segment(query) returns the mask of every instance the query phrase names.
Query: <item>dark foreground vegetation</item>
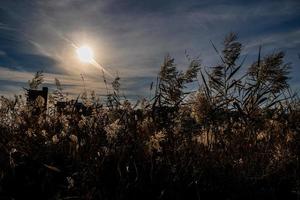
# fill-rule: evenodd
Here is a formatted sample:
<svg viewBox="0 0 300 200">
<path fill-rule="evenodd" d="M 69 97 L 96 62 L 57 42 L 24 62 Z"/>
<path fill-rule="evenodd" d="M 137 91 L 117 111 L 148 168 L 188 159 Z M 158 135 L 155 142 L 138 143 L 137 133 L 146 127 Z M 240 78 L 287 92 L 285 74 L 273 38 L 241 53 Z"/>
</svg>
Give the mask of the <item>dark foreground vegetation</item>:
<svg viewBox="0 0 300 200">
<path fill-rule="evenodd" d="M 289 64 L 285 63 L 283 52 L 278 52 L 262 57 L 259 49 L 257 60 L 248 67 L 243 65 L 243 60 L 240 56 L 242 45 L 238 42 L 235 34 L 229 34 L 224 40 L 222 52 L 213 45 L 221 63 L 211 68 L 202 66 L 200 60 L 188 57 L 190 64 L 185 72 L 178 71 L 172 58 L 167 56 L 161 67 L 156 84 L 150 85 L 154 98 L 140 100 L 135 104 L 120 96 L 119 77 L 112 84 L 112 90 L 105 100 L 98 100 L 94 93 L 83 92 L 74 102 L 65 94 L 58 80 L 56 80 L 57 89 L 49 97 L 47 111 L 44 106 L 43 98 L 36 98 L 34 102 L 28 103 L 21 97 L 17 96 L 13 100 L 1 97 L 0 112 L 0 199 L 181 199 L 299 199 L 300 193 L 299 155 L 300 149 L 300 102 L 289 88 L 288 79 Z M 42 73 L 38 73 L 29 83 L 30 89 L 36 89 L 43 81 Z M 198 91 L 188 91 L 187 84 L 199 81 Z M 83 103 L 84 111 L 74 106 L 79 101 Z M 58 105 L 65 105 L 58 109 Z"/>
</svg>

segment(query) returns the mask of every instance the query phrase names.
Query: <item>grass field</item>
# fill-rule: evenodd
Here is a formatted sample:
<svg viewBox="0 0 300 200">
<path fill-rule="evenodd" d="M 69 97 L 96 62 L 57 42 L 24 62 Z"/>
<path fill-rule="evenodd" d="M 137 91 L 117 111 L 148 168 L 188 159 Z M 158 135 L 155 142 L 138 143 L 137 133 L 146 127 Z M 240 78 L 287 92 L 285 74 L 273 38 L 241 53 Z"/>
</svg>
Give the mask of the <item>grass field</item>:
<svg viewBox="0 0 300 200">
<path fill-rule="evenodd" d="M 284 59 L 284 53 L 278 51 L 263 57 L 259 49 L 257 59 L 249 66 L 244 66 L 241 56 L 242 45 L 234 33 L 226 35 L 221 51 L 213 44 L 216 51 L 216 58 L 221 60 L 220 64 L 209 67 L 202 66 L 200 60 L 189 58 L 190 64 L 185 71 L 178 71 L 173 58 L 167 55 L 155 82 L 151 87 L 154 95 L 152 99 L 141 99 L 136 102 L 129 101 L 120 95 L 119 77 L 110 85 L 114 90 L 103 99 L 98 99 L 94 92 L 83 91 L 75 101 L 65 94 L 60 82 L 56 80 L 57 89 L 49 94 L 47 108 L 43 98 L 39 97 L 28 104 L 25 97 L 17 96 L 13 99 L 1 97 L 0 102 L 0 199 L 182 199 L 300 199 L 299 161 L 300 143 L 300 100 L 291 90 L 288 83 L 290 66 Z M 36 90 L 43 84 L 43 74 L 39 71 L 29 83 L 29 89 Z M 194 91 L 190 91 L 186 84 L 199 81 L 199 87 Z M 80 101 L 84 107 L 77 109 L 74 105 Z M 58 110 L 58 102 L 64 102 L 64 106 Z"/>
</svg>

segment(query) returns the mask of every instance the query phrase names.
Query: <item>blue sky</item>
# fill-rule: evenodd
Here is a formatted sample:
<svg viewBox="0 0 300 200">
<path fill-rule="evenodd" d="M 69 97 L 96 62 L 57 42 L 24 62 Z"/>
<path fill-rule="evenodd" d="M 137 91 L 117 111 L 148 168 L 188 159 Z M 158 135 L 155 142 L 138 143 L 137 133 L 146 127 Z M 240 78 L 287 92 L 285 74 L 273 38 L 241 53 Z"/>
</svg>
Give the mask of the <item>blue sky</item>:
<svg viewBox="0 0 300 200">
<path fill-rule="evenodd" d="M 84 74 L 86 84 L 89 89 L 94 90 L 99 94 L 104 92 L 104 87 L 100 70 L 94 66 L 81 63 L 75 55 L 75 50 L 72 44 L 81 45 L 87 44 L 94 50 L 95 60 L 113 74 L 118 73 L 121 77 L 123 92 L 130 97 L 148 96 L 149 92 L 149 87 L 159 70 L 165 55 L 169 54 L 175 58 L 178 68 L 183 69 L 189 65 L 184 52 L 186 51 L 192 56 L 200 56 L 204 66 L 211 66 L 220 62 L 210 43 L 211 39 L 220 49 L 222 40 L 226 34 L 232 31 L 238 33 L 240 40 L 244 45 L 243 50 L 243 56 L 248 55 L 245 67 L 255 59 L 259 45 L 263 46 L 263 55 L 282 50 L 286 53 L 286 62 L 292 62 L 292 70 L 290 83 L 294 89 L 300 89 L 300 60 L 297 56 L 300 52 L 300 1 L 294 0 L 277 1 L 273 0 L 268 1 L 256 0 L 251 1 L 183 0 L 45 0 L 1 0 L 0 7 L 0 94 L 5 95 L 22 92 L 22 87 L 26 87 L 28 81 L 36 71 L 41 70 L 45 71 L 45 81 L 48 86 L 53 85 L 55 77 L 61 80 L 66 92 L 73 94 L 80 93 L 83 87 L 80 74 Z"/>
</svg>

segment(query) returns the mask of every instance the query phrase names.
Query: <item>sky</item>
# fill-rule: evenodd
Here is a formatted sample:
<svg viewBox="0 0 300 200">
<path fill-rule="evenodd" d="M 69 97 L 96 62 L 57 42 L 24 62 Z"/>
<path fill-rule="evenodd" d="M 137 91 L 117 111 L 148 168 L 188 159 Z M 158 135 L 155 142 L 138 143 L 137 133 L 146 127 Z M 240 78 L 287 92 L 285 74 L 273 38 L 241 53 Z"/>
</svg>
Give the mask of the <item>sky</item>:
<svg viewBox="0 0 300 200">
<path fill-rule="evenodd" d="M 61 82 L 65 92 L 75 96 L 83 91 L 83 85 L 99 94 L 105 93 L 102 71 L 97 66 L 80 62 L 76 55 L 74 46 L 88 45 L 93 49 L 96 62 L 114 76 L 118 74 L 121 78 L 122 93 L 129 98 L 138 98 L 149 95 L 151 82 L 155 80 L 165 56 L 169 54 L 174 57 L 178 68 L 183 71 L 189 64 L 185 54 L 186 51 L 191 57 L 200 56 L 203 67 L 212 67 L 220 62 L 210 42 L 213 41 L 217 48 L 222 49 L 222 41 L 225 35 L 231 32 L 237 33 L 243 45 L 242 57 L 247 56 L 244 69 L 257 58 L 258 48 L 262 44 L 262 54 L 266 55 L 276 51 L 284 51 L 286 55 L 285 61 L 292 64 L 290 84 L 296 90 L 300 89 L 300 0 L 269 1 L 259 0 L 246 1 L 204 0 L 80 0 L 0 0 L 0 95 L 8 95 L 24 93 L 23 87 L 28 87 L 28 82 L 36 71 L 43 71 L 45 75 L 45 85 L 53 89 L 54 78 L 58 78 Z M 106 73 L 107 82 L 111 82 L 112 78 Z M 80 75 L 84 76 L 84 83 Z"/>
</svg>

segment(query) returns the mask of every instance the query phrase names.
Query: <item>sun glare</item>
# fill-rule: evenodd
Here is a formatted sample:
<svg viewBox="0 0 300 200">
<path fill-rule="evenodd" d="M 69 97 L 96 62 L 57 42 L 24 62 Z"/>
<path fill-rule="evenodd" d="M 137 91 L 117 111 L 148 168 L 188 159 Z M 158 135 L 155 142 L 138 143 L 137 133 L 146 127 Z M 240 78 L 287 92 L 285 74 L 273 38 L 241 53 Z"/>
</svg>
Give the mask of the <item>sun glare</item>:
<svg viewBox="0 0 300 200">
<path fill-rule="evenodd" d="M 82 46 L 78 48 L 77 47 L 76 52 L 78 57 L 81 62 L 88 63 L 92 63 L 94 55 L 92 49 L 90 47 L 86 46 Z"/>
</svg>

